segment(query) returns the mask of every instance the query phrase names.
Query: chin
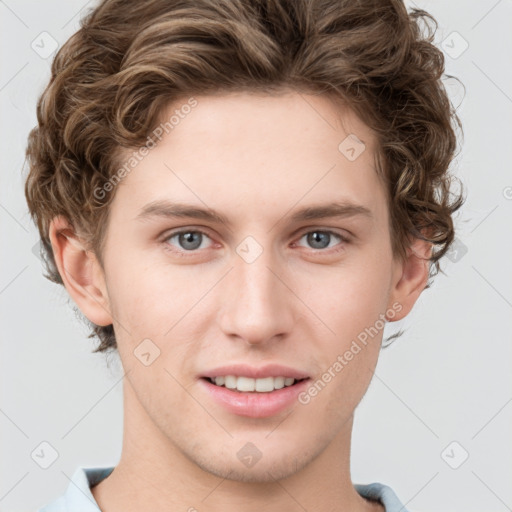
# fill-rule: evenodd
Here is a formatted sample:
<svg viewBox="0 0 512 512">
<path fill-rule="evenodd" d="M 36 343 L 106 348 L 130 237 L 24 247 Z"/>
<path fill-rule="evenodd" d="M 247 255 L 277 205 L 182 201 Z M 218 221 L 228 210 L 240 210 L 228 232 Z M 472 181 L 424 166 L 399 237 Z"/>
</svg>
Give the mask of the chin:
<svg viewBox="0 0 512 512">
<path fill-rule="evenodd" d="M 230 466 L 225 464 L 221 465 L 223 466 L 212 464 L 210 460 L 207 464 L 198 464 L 203 470 L 220 478 L 235 482 L 268 484 L 291 476 L 299 470 L 294 460 L 293 462 L 289 459 L 280 463 L 265 464 L 261 461 L 251 468 L 246 468 L 238 461 Z"/>
<path fill-rule="evenodd" d="M 247 465 L 239 459 L 237 455 L 233 456 L 222 451 L 205 457 L 205 451 L 202 452 L 200 457 L 191 457 L 191 461 L 204 471 L 220 478 L 236 482 L 255 483 L 267 484 L 290 477 L 297 473 L 314 460 L 315 456 L 306 452 L 298 455 L 296 448 L 293 453 L 282 453 L 278 454 L 275 450 L 269 455 L 261 454 L 261 458 L 251 465 Z"/>
</svg>

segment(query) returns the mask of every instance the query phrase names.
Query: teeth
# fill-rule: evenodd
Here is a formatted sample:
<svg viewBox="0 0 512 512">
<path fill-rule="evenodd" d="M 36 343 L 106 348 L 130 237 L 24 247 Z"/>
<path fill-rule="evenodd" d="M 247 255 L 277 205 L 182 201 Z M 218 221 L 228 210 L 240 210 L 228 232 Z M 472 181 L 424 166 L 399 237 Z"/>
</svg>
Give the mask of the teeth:
<svg viewBox="0 0 512 512">
<path fill-rule="evenodd" d="M 238 377 L 231 375 L 221 376 L 210 379 L 218 386 L 224 386 L 229 389 L 236 390 L 243 392 L 269 392 L 293 385 L 295 382 L 295 378 L 275 377 L 270 377 L 254 379 L 242 376 Z"/>
<path fill-rule="evenodd" d="M 237 387 L 237 378 L 233 376 L 227 376 L 223 379 L 225 379 L 225 387 L 231 389 L 236 389 Z"/>
</svg>

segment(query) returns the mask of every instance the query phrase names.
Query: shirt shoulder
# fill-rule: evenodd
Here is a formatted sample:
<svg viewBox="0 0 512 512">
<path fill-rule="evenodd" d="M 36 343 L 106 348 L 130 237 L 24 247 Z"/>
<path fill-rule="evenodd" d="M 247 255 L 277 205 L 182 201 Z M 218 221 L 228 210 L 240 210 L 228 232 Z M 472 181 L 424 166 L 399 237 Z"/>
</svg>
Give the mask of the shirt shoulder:
<svg viewBox="0 0 512 512">
<path fill-rule="evenodd" d="M 354 487 L 361 496 L 370 500 L 379 501 L 384 507 L 386 512 L 411 512 L 413 511 L 408 511 L 399 499 L 391 487 L 377 482 L 367 484 L 354 484 Z"/>
<path fill-rule="evenodd" d="M 101 512 L 97 503 L 92 495 L 91 488 L 111 474 L 115 466 L 109 467 L 94 467 L 90 468 L 80 467 L 76 469 L 66 490 L 63 494 L 50 503 L 37 510 L 37 512 Z"/>
</svg>

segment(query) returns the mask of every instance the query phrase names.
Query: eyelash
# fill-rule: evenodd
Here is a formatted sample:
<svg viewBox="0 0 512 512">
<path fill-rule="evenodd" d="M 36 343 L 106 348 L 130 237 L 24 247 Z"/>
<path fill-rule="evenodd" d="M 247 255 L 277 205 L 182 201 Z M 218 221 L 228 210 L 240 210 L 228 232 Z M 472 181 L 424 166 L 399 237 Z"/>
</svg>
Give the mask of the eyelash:
<svg viewBox="0 0 512 512">
<path fill-rule="evenodd" d="M 185 233 L 198 233 L 211 239 L 207 232 L 200 229 L 179 229 L 181 230 L 174 231 L 166 235 L 162 242 L 164 245 L 165 250 L 169 251 L 182 257 L 187 257 L 187 255 L 193 256 L 198 254 L 201 249 L 187 250 L 175 248 L 168 243 L 170 239 Z M 301 240 L 306 235 L 317 232 L 327 234 L 339 238 L 341 244 L 349 244 L 350 240 L 348 237 L 329 229 L 310 229 L 312 230 L 302 232 L 297 240 Z M 317 249 L 311 248 L 312 251 L 317 252 L 322 252 L 327 254 L 338 252 L 343 249 L 331 247 L 332 248 Z"/>
</svg>

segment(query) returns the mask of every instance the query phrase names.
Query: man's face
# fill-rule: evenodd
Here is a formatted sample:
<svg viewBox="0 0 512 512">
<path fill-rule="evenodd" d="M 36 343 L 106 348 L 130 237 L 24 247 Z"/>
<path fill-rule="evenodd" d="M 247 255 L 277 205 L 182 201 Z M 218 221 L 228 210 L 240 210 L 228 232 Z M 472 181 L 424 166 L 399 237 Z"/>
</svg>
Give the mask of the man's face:
<svg viewBox="0 0 512 512">
<path fill-rule="evenodd" d="M 131 404 L 126 417 L 145 445 L 177 451 L 201 468 L 219 476 L 248 481 L 267 481 L 292 475 L 333 446 L 350 437 L 352 415 L 368 386 L 379 354 L 384 314 L 392 308 L 390 291 L 396 264 L 392 257 L 385 190 L 374 168 L 375 141 L 369 129 L 348 111 L 340 112 L 324 97 L 291 93 L 284 96 L 236 94 L 196 97 L 197 103 L 125 178 L 115 191 L 104 251 L 105 281 L 121 360 L 127 374 L 125 391 Z M 206 217 L 162 215 L 162 209 L 147 207 L 165 201 L 172 205 L 220 214 L 222 221 Z M 303 211 L 336 204 L 360 207 L 340 216 L 306 216 Z M 282 376 L 308 379 L 272 392 L 242 392 L 225 386 L 282 386 Z M 207 377 L 231 375 L 223 387 L 215 385 Z M 168 119 L 181 104 L 174 104 L 161 119 Z M 355 134 L 365 147 L 352 138 L 342 143 L 349 134 Z M 265 380 L 233 379 L 253 375 Z"/>
</svg>

